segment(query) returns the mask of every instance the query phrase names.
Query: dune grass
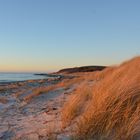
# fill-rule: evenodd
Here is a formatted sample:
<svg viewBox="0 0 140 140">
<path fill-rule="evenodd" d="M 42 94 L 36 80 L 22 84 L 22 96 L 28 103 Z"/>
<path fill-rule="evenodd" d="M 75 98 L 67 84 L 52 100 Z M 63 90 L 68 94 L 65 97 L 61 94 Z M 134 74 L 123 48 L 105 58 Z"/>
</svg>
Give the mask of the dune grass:
<svg viewBox="0 0 140 140">
<path fill-rule="evenodd" d="M 106 69 L 96 75 L 94 73 L 93 79 L 98 80 L 90 88 L 90 90 L 88 90 L 88 85 L 86 84 L 81 86 L 77 92 L 74 97 L 71 98 L 65 106 L 62 112 L 63 124 L 68 124 L 78 116 L 77 123 L 75 130 L 75 139 L 84 140 L 135 140 L 140 139 L 140 56 L 133 59 L 124 63 L 119 66 Z M 87 92 L 88 91 L 88 95 Z"/>
<path fill-rule="evenodd" d="M 39 87 L 32 90 L 31 93 L 26 96 L 25 96 L 23 100 L 27 102 L 31 101 L 32 99 L 40 95 L 40 94 L 47 93 L 56 89 L 58 87 L 55 85 L 51 85 L 49 86 Z"/>
<path fill-rule="evenodd" d="M 76 84 L 80 84 L 80 82 L 84 80 L 84 77 L 78 76 L 77 78 L 76 76 L 72 78 L 68 78 L 64 79 L 61 81 L 55 84 L 53 84 L 51 85 L 38 87 L 33 89 L 29 95 L 25 96 L 23 100 L 27 102 L 31 101 L 34 97 L 39 96 L 41 94 L 47 93 L 58 89 L 61 88 L 65 89 L 66 90 L 70 88 Z"/>
<path fill-rule="evenodd" d="M 88 84 L 86 82 L 82 82 L 84 83 L 81 83 L 77 89 L 77 90 L 74 91 L 73 95 L 68 101 L 65 105 L 62 111 L 62 118 L 63 122 L 62 127 L 64 128 L 69 125 L 71 124 L 72 120 L 76 117 L 77 117 L 85 110 L 86 106 L 85 104 L 90 100 L 92 95 L 91 92 L 91 87 L 86 85 Z"/>
</svg>

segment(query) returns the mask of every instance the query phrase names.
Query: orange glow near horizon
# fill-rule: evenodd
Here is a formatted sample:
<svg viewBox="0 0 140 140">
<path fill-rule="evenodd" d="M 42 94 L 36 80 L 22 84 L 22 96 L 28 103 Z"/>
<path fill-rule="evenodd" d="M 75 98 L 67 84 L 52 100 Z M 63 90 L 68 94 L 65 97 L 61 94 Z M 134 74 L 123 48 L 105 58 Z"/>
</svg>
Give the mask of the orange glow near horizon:
<svg viewBox="0 0 140 140">
<path fill-rule="evenodd" d="M 38 58 L 29 57 L 23 58 L 25 59 L 18 57 L 20 58 L 15 57 L 14 59 L 12 56 L 10 60 L 10 58 L 8 59 L 4 58 L 0 59 L 1 60 L 7 60 L 5 61 L 0 61 L 0 72 L 52 72 L 57 71 L 64 68 L 78 67 L 82 66 L 97 65 L 102 66 L 106 66 L 118 64 L 124 60 L 125 60 L 132 57 L 127 57 L 110 59 L 110 57 L 106 57 L 106 59 L 100 58 L 99 57 L 95 59 L 90 57 L 82 58 L 83 57 L 75 58 L 73 57 L 69 59 L 62 58 L 57 59 L 57 58 L 51 60 L 49 57 L 49 59 L 45 58 L 38 57 Z"/>
</svg>

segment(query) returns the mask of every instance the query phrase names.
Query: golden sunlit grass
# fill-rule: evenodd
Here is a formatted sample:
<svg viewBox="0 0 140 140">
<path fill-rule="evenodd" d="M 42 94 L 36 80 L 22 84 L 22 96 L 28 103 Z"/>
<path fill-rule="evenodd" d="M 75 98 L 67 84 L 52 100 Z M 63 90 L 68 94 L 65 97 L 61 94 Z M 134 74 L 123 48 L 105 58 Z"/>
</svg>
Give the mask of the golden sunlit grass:
<svg viewBox="0 0 140 140">
<path fill-rule="evenodd" d="M 140 136 L 140 57 L 137 57 L 117 67 L 108 68 L 101 72 L 97 73 L 92 77 L 99 80 L 89 89 L 87 84 L 81 86 L 75 95 L 69 101 L 63 110 L 62 115 L 63 124 L 67 124 L 77 116 L 82 115 L 78 118 L 76 130 L 75 139 L 86 140 L 126 140 L 137 140 Z"/>
<path fill-rule="evenodd" d="M 72 120 L 83 112 L 86 107 L 85 103 L 86 105 L 86 101 L 87 103 L 91 98 L 92 94 L 91 93 L 91 87 L 86 84 L 88 83 L 84 82 L 80 84 L 76 91 L 75 90 L 73 96 L 69 99 L 68 103 L 66 103 L 62 111 L 62 116 L 63 124 L 62 124 L 63 126 L 62 127 L 64 128 L 71 123 Z"/>
<path fill-rule="evenodd" d="M 33 89 L 31 93 L 24 97 L 24 101 L 28 102 L 34 98 L 34 97 L 38 96 L 43 93 L 49 93 L 47 92 L 52 91 L 56 89 L 58 87 L 55 85 L 49 85 L 51 86 L 41 87 L 40 87 Z"/>
<path fill-rule="evenodd" d="M 32 90 L 31 93 L 24 97 L 24 101 L 28 102 L 34 98 L 35 97 L 40 95 L 41 94 L 51 92 L 60 88 L 69 89 L 70 87 L 76 85 L 74 84 L 79 84 L 82 80 L 83 82 L 83 77 L 77 76 L 79 77 L 76 77 L 64 79 L 60 82 L 57 83 L 57 84 L 41 87 L 39 87 Z"/>
</svg>

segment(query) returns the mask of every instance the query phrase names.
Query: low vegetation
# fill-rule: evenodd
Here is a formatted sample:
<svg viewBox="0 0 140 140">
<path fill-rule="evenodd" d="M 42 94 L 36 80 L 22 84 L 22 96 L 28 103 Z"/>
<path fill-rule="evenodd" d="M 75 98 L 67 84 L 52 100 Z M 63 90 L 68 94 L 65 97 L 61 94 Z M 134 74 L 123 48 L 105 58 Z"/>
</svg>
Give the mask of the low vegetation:
<svg viewBox="0 0 140 140">
<path fill-rule="evenodd" d="M 47 93 L 50 91 L 52 91 L 56 89 L 57 88 L 56 85 L 53 85 L 49 86 L 40 87 L 33 89 L 31 93 L 25 96 L 23 100 L 27 102 L 31 101 L 32 99 L 40 95 L 40 94 Z"/>
<path fill-rule="evenodd" d="M 42 86 L 32 89 L 31 93 L 30 94 L 25 96 L 24 99 L 24 101 L 28 102 L 30 101 L 35 97 L 40 95 L 41 94 L 46 94 L 44 93 L 48 94 L 46 93 L 51 92 L 60 88 L 67 89 L 68 89 L 75 85 L 76 84 L 80 84 L 82 80 L 83 82 L 84 78 L 85 77 L 78 76 L 74 77 L 76 76 L 71 76 L 65 79 L 63 79 L 63 80 L 51 85 L 47 86 Z"/>
<path fill-rule="evenodd" d="M 136 140 L 140 138 L 140 56 L 133 59 L 124 63 L 119 66 L 113 67 L 108 68 L 101 72 L 91 73 L 85 76 L 85 80 L 84 81 L 75 92 L 66 104 L 63 109 L 62 114 L 63 126 L 71 125 L 70 124 L 75 121 L 76 122 L 74 139 L 85 140 Z"/>
</svg>

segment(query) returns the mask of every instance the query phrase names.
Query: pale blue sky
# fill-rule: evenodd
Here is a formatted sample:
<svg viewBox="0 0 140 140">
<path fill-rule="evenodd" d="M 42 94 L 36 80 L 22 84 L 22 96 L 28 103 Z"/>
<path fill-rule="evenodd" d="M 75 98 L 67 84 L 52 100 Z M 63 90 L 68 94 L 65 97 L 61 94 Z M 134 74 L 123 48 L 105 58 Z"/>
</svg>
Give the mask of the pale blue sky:
<svg viewBox="0 0 140 140">
<path fill-rule="evenodd" d="M 48 71 L 60 69 L 66 67 L 89 65 L 108 65 L 117 64 L 124 60 L 140 54 L 140 0 L 0 0 L 0 71 Z"/>
</svg>

